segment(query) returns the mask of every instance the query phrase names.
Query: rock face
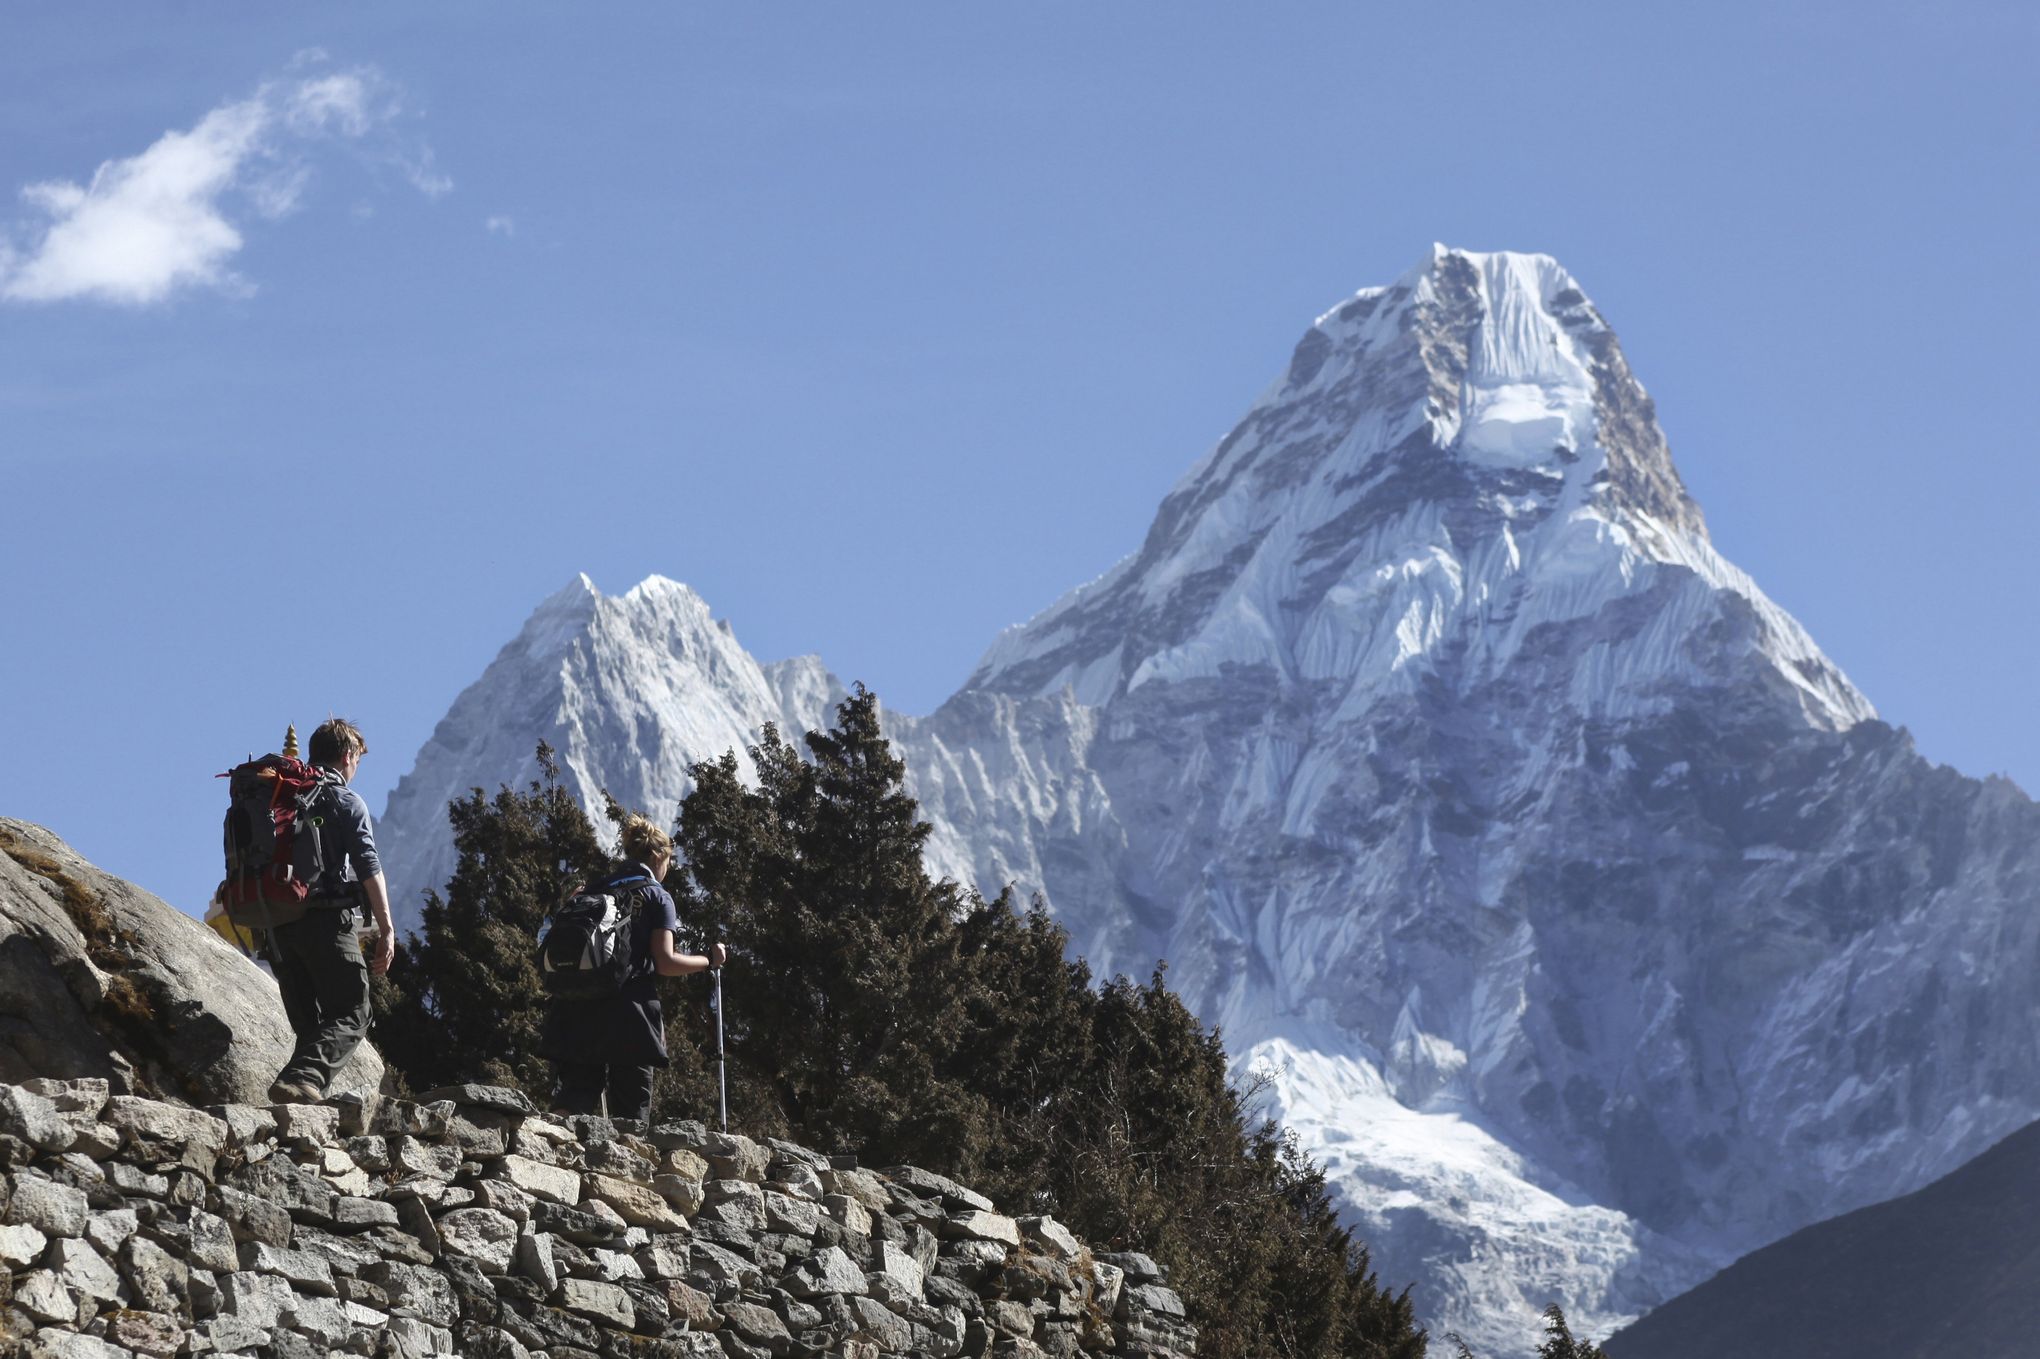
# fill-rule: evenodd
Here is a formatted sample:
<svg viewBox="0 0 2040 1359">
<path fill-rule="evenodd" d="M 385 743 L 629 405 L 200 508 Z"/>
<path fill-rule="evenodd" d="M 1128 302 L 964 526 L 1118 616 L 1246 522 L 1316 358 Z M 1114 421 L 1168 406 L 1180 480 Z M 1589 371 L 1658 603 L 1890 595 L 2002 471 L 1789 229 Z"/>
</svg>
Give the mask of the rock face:
<svg viewBox="0 0 2040 1359">
<path fill-rule="evenodd" d="M 929 717 L 888 719 L 927 819 L 933 868 L 986 889 L 1041 890 L 1097 973 L 1145 976 L 1156 961 L 1241 1065 L 1270 1075 L 1273 1107 L 1320 1163 L 1389 1279 L 1415 1279 L 1421 1314 L 1495 1357 L 1522 1356 L 1543 1304 L 1558 1299 L 1581 1329 L 1603 1335 L 1753 1248 L 1809 1223 L 1919 1187 L 2040 1114 L 2040 1055 L 2029 1021 L 2040 992 L 2040 809 L 2005 780 L 1976 781 L 1926 763 L 1751 579 L 1717 554 L 1614 333 L 1571 275 L 1547 257 L 1435 249 L 1393 285 L 1365 289 L 1317 319 L 1265 395 L 1167 497 L 1137 552 L 993 644 L 965 688 Z M 742 747 L 761 720 L 819 722 L 702 631 L 707 609 L 667 609 L 664 581 L 613 601 L 550 601 L 420 755 L 417 788 L 441 793 L 523 776 L 537 735 L 571 736 L 579 788 L 637 789 L 662 812 L 685 792 L 684 763 Z M 384 831 L 412 825 L 446 865 L 444 809 L 393 798 Z M 655 702 L 585 681 L 595 674 L 648 676 Z M 747 731 L 658 715 L 668 703 L 685 712 L 746 714 Z M 516 761 L 466 731 L 483 717 L 509 728 Z"/>
<path fill-rule="evenodd" d="M 973 1191 L 908 1167 L 878 1173 L 781 1141 L 758 1143 L 684 1122 L 653 1127 L 583 1116 L 555 1124 L 509 1091 L 469 1085 L 427 1094 L 421 1104 L 368 1098 L 333 1108 L 219 1106 L 206 1112 L 132 1097 L 117 1107 L 104 1081 L 36 1081 L 0 1089 L 0 1347 L 19 1342 L 25 1355 L 441 1355 L 759 1359 L 780 1355 L 996 1359 L 1189 1359 L 1197 1345 L 1181 1300 L 1145 1256 L 1096 1256 L 1050 1218 L 998 1218 Z M 777 1203 L 777 1210 L 739 1223 L 716 1203 Z M 662 1205 L 650 1224 L 611 1208 L 616 1199 Z M 535 1166 L 553 1198 L 525 1192 Z M 448 1158 L 414 1157 L 418 1147 L 449 1149 Z"/>
<path fill-rule="evenodd" d="M 42 827 L 0 817 L 0 1080 L 19 1081 L 34 1077 L 102 1079 L 120 1094 L 144 1094 L 200 1104 L 258 1101 L 289 1057 L 294 1041 L 273 980 L 212 930 L 132 884 L 100 871 Z M 378 1089 L 384 1066 L 366 1043 L 337 1075 L 334 1090 Z"/>
</svg>

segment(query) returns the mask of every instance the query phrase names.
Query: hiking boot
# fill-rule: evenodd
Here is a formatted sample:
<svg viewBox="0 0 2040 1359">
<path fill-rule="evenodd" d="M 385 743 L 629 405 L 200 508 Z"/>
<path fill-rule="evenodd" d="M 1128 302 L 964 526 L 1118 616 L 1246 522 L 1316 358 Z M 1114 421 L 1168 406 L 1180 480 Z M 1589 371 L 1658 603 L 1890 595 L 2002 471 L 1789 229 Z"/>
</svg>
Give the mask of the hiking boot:
<svg viewBox="0 0 2040 1359">
<path fill-rule="evenodd" d="M 308 1080 L 280 1077 L 267 1091 L 270 1104 L 316 1104 L 323 1100 L 323 1091 Z"/>
</svg>

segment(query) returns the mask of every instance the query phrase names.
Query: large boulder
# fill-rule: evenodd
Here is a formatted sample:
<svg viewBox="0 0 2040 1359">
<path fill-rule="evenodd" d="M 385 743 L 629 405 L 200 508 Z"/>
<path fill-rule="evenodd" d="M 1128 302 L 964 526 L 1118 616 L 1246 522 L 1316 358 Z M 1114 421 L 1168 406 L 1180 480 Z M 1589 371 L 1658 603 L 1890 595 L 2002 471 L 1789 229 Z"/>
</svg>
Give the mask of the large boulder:
<svg viewBox="0 0 2040 1359">
<path fill-rule="evenodd" d="M 273 979 L 203 923 L 81 858 L 53 833 L 30 823 L 0 817 L 0 1081 L 20 1083 L 35 1077 L 108 1079 L 116 1091 L 199 1104 L 263 1104 L 267 1089 L 295 1045 Z M 366 1042 L 335 1077 L 334 1091 L 380 1088 L 384 1063 Z"/>
</svg>

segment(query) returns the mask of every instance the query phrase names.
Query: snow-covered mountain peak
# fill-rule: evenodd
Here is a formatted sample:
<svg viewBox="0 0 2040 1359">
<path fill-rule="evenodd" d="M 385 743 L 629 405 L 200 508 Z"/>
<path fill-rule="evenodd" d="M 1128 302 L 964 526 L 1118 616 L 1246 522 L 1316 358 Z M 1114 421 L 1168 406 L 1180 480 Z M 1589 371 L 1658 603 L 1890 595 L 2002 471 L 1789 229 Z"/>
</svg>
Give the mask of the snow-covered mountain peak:
<svg viewBox="0 0 2040 1359">
<path fill-rule="evenodd" d="M 1355 708 L 1442 675 L 1461 688 L 1482 684 L 1546 626 L 1596 616 L 1615 598 L 1689 589 L 1696 614 L 1735 595 L 1755 618 L 1747 637 L 1818 726 L 1843 728 L 1873 712 L 1798 626 L 1711 548 L 1702 515 L 1681 484 L 1648 396 L 1629 370 L 1614 334 L 1570 274 L 1548 255 L 1465 252 L 1440 246 L 1393 285 L 1364 289 L 1319 318 L 1295 348 L 1287 372 L 1166 497 L 1139 551 L 992 645 L 966 687 L 1028 697 L 1068 689 L 1095 707 L 1159 679 L 1215 678 L 1236 667 L 1262 667 L 1295 683 L 1338 678 Z M 1618 712 L 1649 704 L 1665 672 L 1686 663 L 1670 633 L 1660 649 L 1630 649 L 1622 669 L 1584 678 L 1583 706 Z"/>
<path fill-rule="evenodd" d="M 521 783 L 539 775 L 534 747 L 540 738 L 553 747 L 565 782 L 586 804 L 599 808 L 603 790 L 662 821 L 669 821 L 691 783 L 687 771 L 692 761 L 734 749 L 742 760 L 768 723 L 797 732 L 819 725 L 844 689 L 812 656 L 761 667 L 694 589 L 662 576 L 652 575 L 621 595 L 605 596 L 585 573 L 540 604 L 479 680 L 460 696 L 392 794 L 383 818 L 382 851 L 394 879 L 393 899 L 399 928 L 415 924 L 419 894 L 449 877 L 454 857 L 444 832 L 446 805 L 472 787 L 474 768 L 496 770 L 504 782 Z"/>
</svg>

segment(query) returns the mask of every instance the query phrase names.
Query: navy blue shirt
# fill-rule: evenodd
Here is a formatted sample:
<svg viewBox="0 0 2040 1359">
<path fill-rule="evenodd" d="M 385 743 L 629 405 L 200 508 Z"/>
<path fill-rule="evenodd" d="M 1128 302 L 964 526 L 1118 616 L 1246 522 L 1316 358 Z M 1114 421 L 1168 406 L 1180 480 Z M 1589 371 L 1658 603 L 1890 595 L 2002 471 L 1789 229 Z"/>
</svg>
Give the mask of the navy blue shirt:
<svg viewBox="0 0 2040 1359">
<path fill-rule="evenodd" d="M 343 781 L 337 771 L 320 767 L 322 787 L 307 811 L 315 818 L 323 860 L 323 873 L 310 887 L 313 897 L 352 898 L 357 895 L 357 885 L 381 871 L 368 809 L 363 798 Z"/>
<path fill-rule="evenodd" d="M 634 864 L 609 876 L 592 890 L 625 896 L 636 911 L 632 932 L 633 974 L 615 996 L 573 1001 L 555 1000 L 551 1005 L 541 1035 L 541 1053 L 551 1059 L 608 1065 L 668 1065 L 668 1057 L 651 940 L 656 930 L 678 931 L 677 908 L 671 895 L 653 879 L 646 866 Z"/>
</svg>

